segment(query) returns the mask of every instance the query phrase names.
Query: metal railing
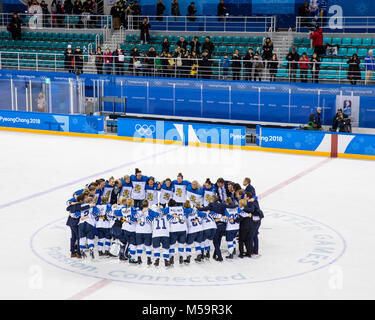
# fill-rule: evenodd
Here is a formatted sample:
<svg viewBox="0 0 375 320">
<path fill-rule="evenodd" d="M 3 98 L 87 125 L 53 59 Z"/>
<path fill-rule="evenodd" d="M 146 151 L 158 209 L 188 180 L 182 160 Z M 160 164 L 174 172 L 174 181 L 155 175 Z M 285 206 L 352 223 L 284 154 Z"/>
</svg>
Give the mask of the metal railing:
<svg viewBox="0 0 375 320">
<path fill-rule="evenodd" d="M 122 22 L 125 29 L 132 30 L 138 30 L 143 18 L 147 18 L 151 26 L 151 30 L 158 31 L 189 31 L 212 32 L 274 32 L 276 29 L 276 16 L 227 16 L 143 16 L 132 16 L 128 15 L 126 20 Z"/>
<path fill-rule="evenodd" d="M 262 16 L 256 17 L 248 16 L 227 16 L 223 17 L 211 16 L 150 16 L 144 15 L 140 16 L 126 15 L 120 24 L 127 30 L 138 30 L 143 18 L 147 18 L 151 26 L 153 31 L 182 31 L 219 32 L 274 32 L 276 29 L 276 16 Z M 57 14 L 36 14 L 32 15 L 25 13 L 18 14 L 24 25 L 32 29 L 53 28 L 103 28 L 106 26 L 111 29 L 114 23 L 111 15 L 103 15 L 83 14 L 79 15 Z M 7 26 L 12 18 L 12 13 L 0 13 L 0 25 Z"/>
<path fill-rule="evenodd" d="M 9 69 L 82 73 L 84 71 L 89 73 L 154 77 L 190 78 L 251 81 L 274 81 L 348 83 L 355 84 L 370 84 L 374 79 L 374 72 L 366 70 L 366 64 L 361 62 L 357 71 L 349 69 L 349 63 L 328 61 L 313 63 L 308 63 L 281 61 L 274 62 L 265 60 L 236 60 L 234 65 L 232 59 L 225 61 L 221 59 L 209 59 L 208 62 L 200 58 L 152 57 L 143 56 L 133 57 L 124 55 L 116 61 L 114 56 L 108 58 L 104 55 L 82 54 L 82 63 L 73 65 L 69 62 L 65 62 L 65 56 L 62 52 L 58 54 L 44 53 L 18 52 L 0 52 L 0 69 Z M 103 62 L 108 59 L 108 63 Z M 304 65 L 308 68 L 300 67 Z"/>
<path fill-rule="evenodd" d="M 112 17 L 109 15 L 105 15 L 83 14 L 79 15 L 59 14 L 35 14 L 19 13 L 18 15 L 22 22 L 22 25 L 31 29 L 49 29 L 53 28 L 84 29 L 89 29 L 93 28 L 98 29 L 104 28 L 106 26 L 111 29 L 112 25 Z M 12 18 L 13 14 L 11 13 L 0 13 L 0 25 L 7 26 L 10 22 Z"/>
<path fill-rule="evenodd" d="M 354 33 L 371 33 L 375 31 L 375 17 L 360 17 L 356 16 L 340 17 L 335 16 L 333 17 L 306 17 L 296 16 L 296 31 L 298 32 L 305 31 L 314 27 L 318 23 L 323 30 L 327 32 Z"/>
</svg>

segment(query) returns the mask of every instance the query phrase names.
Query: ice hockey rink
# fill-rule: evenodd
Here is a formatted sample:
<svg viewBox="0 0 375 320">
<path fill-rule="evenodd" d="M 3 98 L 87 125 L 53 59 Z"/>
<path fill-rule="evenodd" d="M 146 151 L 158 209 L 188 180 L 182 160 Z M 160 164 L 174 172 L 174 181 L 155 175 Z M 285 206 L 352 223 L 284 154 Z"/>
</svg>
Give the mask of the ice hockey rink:
<svg viewBox="0 0 375 320">
<path fill-rule="evenodd" d="M 375 162 L 369 161 L 302 156 L 273 153 L 128 142 L 117 140 L 58 136 L 0 131 L 0 172 L 1 182 L 0 214 L 1 218 L 0 299 L 251 299 L 374 299 L 375 231 L 375 212 L 373 207 L 375 172 Z M 136 266 L 113 259 L 79 260 L 70 258 L 69 249 L 70 230 L 65 225 L 67 215 L 65 204 L 72 193 L 94 179 L 131 174 L 139 167 L 145 175 L 154 175 L 156 179 L 173 178 L 181 171 L 187 180 L 197 179 L 202 184 L 209 176 L 214 182 L 219 177 L 242 183 L 243 176 L 250 176 L 260 198 L 260 204 L 265 214 L 260 231 L 260 258 L 239 258 L 221 263 L 212 260 L 183 266 L 176 265 L 172 268 Z M 226 245 L 224 240 L 221 247 L 225 250 Z"/>
</svg>

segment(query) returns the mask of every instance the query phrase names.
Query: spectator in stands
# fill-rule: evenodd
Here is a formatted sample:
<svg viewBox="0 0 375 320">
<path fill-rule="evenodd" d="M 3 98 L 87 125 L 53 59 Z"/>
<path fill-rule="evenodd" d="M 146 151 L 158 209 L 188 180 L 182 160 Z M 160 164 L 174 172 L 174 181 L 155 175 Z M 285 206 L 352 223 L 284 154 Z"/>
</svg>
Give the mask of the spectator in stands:
<svg viewBox="0 0 375 320">
<path fill-rule="evenodd" d="M 177 18 L 180 14 L 180 12 L 178 0 L 173 0 L 171 4 L 171 15 L 175 17 L 175 21 L 177 21 Z"/>
<path fill-rule="evenodd" d="M 129 67 L 132 74 L 135 74 L 135 70 L 134 61 L 140 57 L 140 54 L 137 47 L 134 47 L 131 52 L 130 55 L 131 59 L 130 57 Z"/>
<path fill-rule="evenodd" d="M 201 45 L 199 41 L 198 42 L 198 38 L 196 35 L 192 40 L 189 45 L 190 46 L 190 50 L 191 52 L 195 52 L 198 55 L 200 55 L 200 47 Z"/>
<path fill-rule="evenodd" d="M 133 61 L 134 69 L 134 75 L 137 76 L 142 76 L 142 71 L 143 65 L 140 57 L 135 57 Z"/>
<path fill-rule="evenodd" d="M 65 0 L 63 5 L 63 9 L 65 14 L 70 14 L 68 15 L 72 14 L 73 9 L 73 5 L 71 1 L 72 0 Z"/>
<path fill-rule="evenodd" d="M 218 3 L 217 11 L 218 21 L 223 21 L 223 16 L 226 16 L 227 12 L 227 8 L 225 7 L 224 0 L 220 0 L 219 5 Z"/>
<path fill-rule="evenodd" d="M 64 15 L 63 17 L 64 12 L 63 10 L 61 1 L 60 0 L 57 2 L 56 9 L 56 23 L 59 28 L 63 27 L 63 25 Z"/>
<path fill-rule="evenodd" d="M 178 77 L 182 77 L 183 73 L 183 61 L 182 63 L 185 54 L 185 50 L 178 45 L 176 49 L 175 48 L 175 52 L 174 56 L 176 65 L 175 66 L 176 72 L 176 76 Z"/>
<path fill-rule="evenodd" d="M 94 4 L 92 0 L 85 0 L 83 4 L 83 14 L 86 16 L 87 26 L 88 27 L 90 28 L 95 26 L 95 17 L 91 17 L 94 13 Z M 121 14 L 121 7 L 120 9 L 120 16 Z"/>
<path fill-rule="evenodd" d="M 163 21 L 163 14 L 166 8 L 162 1 L 163 0 L 158 0 L 156 8 L 157 18 L 158 21 Z"/>
<path fill-rule="evenodd" d="M 124 2 L 120 2 L 121 4 L 121 11 L 120 18 L 122 26 L 126 29 L 128 29 L 128 15 L 132 14 L 131 13 L 131 10 L 129 5 L 127 5 L 125 1 Z"/>
<path fill-rule="evenodd" d="M 151 46 L 148 51 L 147 56 L 146 65 L 145 76 L 152 76 L 154 72 L 154 67 L 155 63 L 156 53 L 155 48 Z"/>
<path fill-rule="evenodd" d="M 71 45 L 68 45 L 66 51 L 65 49 L 64 60 L 64 64 L 65 68 L 69 73 L 73 73 L 75 68 L 74 53 L 73 53 Z"/>
<path fill-rule="evenodd" d="M 121 10 L 120 6 L 119 6 L 117 1 L 116 1 L 111 9 L 110 14 L 112 16 L 113 20 L 113 27 L 116 31 L 117 30 L 120 28 L 121 24 Z"/>
<path fill-rule="evenodd" d="M 96 69 L 98 74 L 102 74 L 103 72 L 103 54 L 101 50 L 101 47 L 98 47 L 95 56 L 95 63 Z"/>
<path fill-rule="evenodd" d="M 140 26 L 140 37 L 141 43 L 146 44 L 150 42 L 150 37 L 149 30 L 151 27 L 151 25 L 149 23 L 147 18 L 144 18 L 142 23 Z"/>
<path fill-rule="evenodd" d="M 191 57 L 191 67 L 190 76 L 193 78 L 197 78 L 199 69 L 199 62 L 198 57 L 196 53 L 197 52 L 192 52 Z"/>
<path fill-rule="evenodd" d="M 11 33 L 13 41 L 14 40 L 21 40 L 21 28 L 22 22 L 17 13 L 14 13 L 10 22 L 7 27 L 7 30 Z"/>
<path fill-rule="evenodd" d="M 361 78 L 360 64 L 360 60 L 357 55 L 358 54 L 353 54 L 353 55 L 347 62 L 347 63 L 349 66 L 347 75 L 348 79 L 352 85 L 356 85 L 358 80 L 362 79 Z"/>
<path fill-rule="evenodd" d="M 324 54 L 325 50 L 323 44 L 323 31 L 320 27 L 319 24 L 316 24 L 314 33 L 311 30 L 310 35 L 310 39 L 314 40 L 312 44 L 314 48 L 314 51 L 319 57 Z"/>
<path fill-rule="evenodd" d="M 233 80 L 240 80 L 241 70 L 241 58 L 239 54 L 239 50 L 237 49 L 236 49 L 231 59 L 232 63 L 231 68 L 232 66 L 232 76 Z"/>
<path fill-rule="evenodd" d="M 264 67 L 264 64 L 260 55 L 258 51 L 256 51 L 253 57 L 253 80 L 256 81 L 261 81 L 262 79 L 262 75 Z"/>
<path fill-rule="evenodd" d="M 53 0 L 51 4 L 51 23 L 53 28 L 55 25 L 55 15 L 57 11 L 57 4 L 56 0 Z"/>
<path fill-rule="evenodd" d="M 313 53 L 312 60 L 311 58 L 310 64 L 310 68 L 311 70 L 313 83 L 317 83 L 319 82 L 320 64 L 321 63 L 320 59 L 316 53 Z"/>
<path fill-rule="evenodd" d="M 113 60 L 114 74 L 119 75 L 123 75 L 124 73 L 125 56 L 121 49 L 120 45 L 119 44 L 117 48 L 112 54 Z"/>
<path fill-rule="evenodd" d="M 299 55 L 296 51 L 294 47 L 293 47 L 290 53 L 289 52 L 286 58 L 286 59 L 288 62 L 289 75 L 289 79 L 290 83 L 291 81 L 295 82 L 296 80 L 296 75 L 298 68 L 298 64 L 300 56 Z"/>
<path fill-rule="evenodd" d="M 183 55 L 182 58 L 182 77 L 188 78 L 190 77 L 191 63 L 192 62 L 190 52 L 186 50 Z"/>
<path fill-rule="evenodd" d="M 310 60 L 307 55 L 305 51 L 300 58 L 299 60 L 299 64 L 300 72 L 301 82 L 306 83 L 307 81 L 309 66 Z"/>
<path fill-rule="evenodd" d="M 264 42 L 262 48 L 262 57 L 266 62 L 272 58 L 273 52 L 273 44 L 270 38 L 268 37 L 267 37 Z M 267 68 L 267 65 L 266 66 Z"/>
<path fill-rule="evenodd" d="M 160 76 L 166 77 L 167 75 L 168 58 L 168 52 L 162 52 L 160 56 L 162 67 L 161 72 L 162 70 L 162 75 Z"/>
<path fill-rule="evenodd" d="M 188 43 L 187 42 L 184 38 L 185 37 L 180 37 L 176 44 L 176 46 L 180 46 L 182 49 L 186 50 L 187 48 Z"/>
<path fill-rule="evenodd" d="M 167 53 L 166 56 L 167 59 L 166 74 L 167 77 L 173 77 L 174 73 L 175 75 L 176 62 L 171 53 Z"/>
<path fill-rule="evenodd" d="M 215 47 L 213 43 L 211 42 L 210 37 L 211 36 L 207 36 L 205 40 L 205 42 L 202 46 L 202 51 L 207 51 L 209 57 L 207 58 L 211 59 L 211 56 L 213 52 Z"/>
<path fill-rule="evenodd" d="M 112 58 L 112 54 L 109 48 L 107 47 L 104 53 L 103 57 L 104 61 L 103 66 L 103 70 L 105 74 L 111 74 L 112 72 L 112 63 L 113 59 Z"/>
<path fill-rule="evenodd" d="M 131 5 L 131 14 L 134 16 L 133 21 L 135 27 L 138 28 L 140 27 L 140 22 L 141 8 L 138 2 L 137 1 L 133 1 L 135 2 Z"/>
<path fill-rule="evenodd" d="M 271 59 L 268 63 L 268 67 L 270 76 L 270 81 L 275 81 L 278 68 L 279 63 L 276 54 L 273 54 Z"/>
<path fill-rule="evenodd" d="M 83 11 L 83 7 L 81 1 L 79 0 L 75 0 L 73 6 L 73 14 L 77 15 L 81 15 Z"/>
<path fill-rule="evenodd" d="M 221 57 L 222 75 L 222 80 L 227 80 L 228 78 L 229 73 L 230 59 L 226 53 L 225 55 Z"/>
<path fill-rule="evenodd" d="M 154 72 L 156 76 L 162 76 L 162 67 L 163 69 L 162 61 L 159 55 L 157 53 L 154 61 L 155 62 L 154 65 Z"/>
<path fill-rule="evenodd" d="M 210 79 L 211 77 L 211 66 L 210 55 L 208 51 L 209 50 L 204 50 L 202 54 L 201 60 L 199 62 L 199 69 L 200 77 L 206 79 Z"/>
<path fill-rule="evenodd" d="M 49 14 L 50 14 L 48 9 L 48 5 L 46 4 L 44 0 L 42 0 L 40 5 L 42 9 L 43 17 L 43 27 L 47 27 L 47 24 L 49 20 Z"/>
<path fill-rule="evenodd" d="M 245 80 L 250 81 L 252 81 L 253 65 L 253 56 L 254 58 L 253 48 L 249 48 L 249 49 L 244 58 L 244 70 Z"/>
<path fill-rule="evenodd" d="M 307 1 L 306 1 L 299 7 L 298 12 L 298 13 L 301 18 L 301 27 L 308 27 L 309 25 L 308 19 L 310 11 L 309 9 L 309 5 Z"/>
<path fill-rule="evenodd" d="M 364 61 L 365 67 L 365 85 L 367 85 L 371 83 L 375 67 L 375 63 L 373 55 L 373 50 L 369 50 L 368 54 L 365 59 Z"/>
<path fill-rule="evenodd" d="M 195 3 L 193 2 L 192 1 L 188 7 L 188 14 L 187 14 L 189 17 L 189 21 L 195 21 L 196 19 L 195 15 L 197 11 L 197 9 L 195 7 Z"/>
<path fill-rule="evenodd" d="M 164 52 L 168 53 L 170 49 L 170 44 L 168 40 L 168 37 L 164 37 L 162 44 L 162 52 Z"/>
<path fill-rule="evenodd" d="M 79 45 L 78 44 L 75 51 L 74 51 L 75 69 L 75 73 L 78 75 L 82 73 L 83 71 L 83 53 Z"/>
</svg>

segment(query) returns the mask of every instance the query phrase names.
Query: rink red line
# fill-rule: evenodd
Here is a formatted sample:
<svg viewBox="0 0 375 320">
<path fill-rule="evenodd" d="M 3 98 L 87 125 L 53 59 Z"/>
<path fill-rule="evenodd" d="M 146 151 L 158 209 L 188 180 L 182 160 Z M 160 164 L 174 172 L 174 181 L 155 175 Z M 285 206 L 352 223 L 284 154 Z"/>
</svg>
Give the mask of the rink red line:
<svg viewBox="0 0 375 320">
<path fill-rule="evenodd" d="M 258 194 L 258 199 L 262 199 L 275 192 L 285 187 L 298 180 L 319 168 L 332 160 L 332 158 L 328 158 L 324 160 L 309 168 L 290 178 L 284 181 L 270 189 L 267 190 L 259 195 Z M 73 296 L 67 299 L 70 300 L 81 300 L 97 291 L 106 286 L 112 282 L 112 280 L 103 279 L 99 281 L 93 285 L 85 289 Z"/>
<path fill-rule="evenodd" d="M 112 281 L 107 279 L 104 279 L 97 282 L 91 286 L 71 297 L 67 300 L 79 300 L 83 299 L 94 292 L 98 291 L 99 290 L 104 287 Z"/>
<path fill-rule="evenodd" d="M 298 180 L 303 177 L 319 168 L 333 159 L 329 158 L 328 158 L 324 160 L 309 168 L 281 183 L 267 190 L 259 195 L 258 196 L 259 200 L 260 199 L 264 198 L 273 193 L 280 190 L 281 189 Z"/>
</svg>

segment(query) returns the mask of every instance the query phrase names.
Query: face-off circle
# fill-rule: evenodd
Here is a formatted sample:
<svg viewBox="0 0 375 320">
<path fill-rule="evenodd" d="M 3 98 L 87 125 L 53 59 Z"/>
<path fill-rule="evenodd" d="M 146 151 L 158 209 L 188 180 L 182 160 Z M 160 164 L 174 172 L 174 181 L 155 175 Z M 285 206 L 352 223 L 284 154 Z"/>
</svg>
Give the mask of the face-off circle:
<svg viewBox="0 0 375 320">
<path fill-rule="evenodd" d="M 344 254 L 346 247 L 345 240 L 339 233 L 329 226 L 310 218 L 284 211 L 271 209 L 265 209 L 259 236 L 261 256 L 256 258 L 238 258 L 220 263 L 213 260 L 197 263 L 193 262 L 188 265 L 176 265 L 171 268 L 148 266 L 144 263 L 140 265 L 131 265 L 126 262 L 120 262 L 115 258 L 99 258 L 96 252 L 96 260 L 70 258 L 69 247 L 70 230 L 65 224 L 66 219 L 60 219 L 43 226 L 35 232 L 30 240 L 31 250 L 43 261 L 60 269 L 80 275 L 96 278 L 128 283 L 159 286 L 215 286 L 236 285 L 275 281 L 304 275 L 323 268 L 335 262 Z M 225 236 L 223 237 L 222 250 L 226 250 Z M 223 252 L 224 257 L 227 252 Z"/>
</svg>

